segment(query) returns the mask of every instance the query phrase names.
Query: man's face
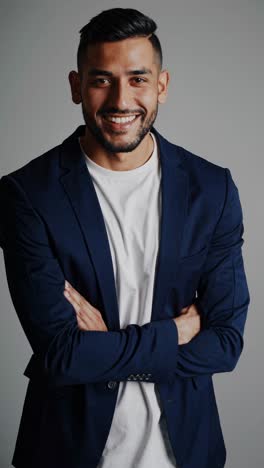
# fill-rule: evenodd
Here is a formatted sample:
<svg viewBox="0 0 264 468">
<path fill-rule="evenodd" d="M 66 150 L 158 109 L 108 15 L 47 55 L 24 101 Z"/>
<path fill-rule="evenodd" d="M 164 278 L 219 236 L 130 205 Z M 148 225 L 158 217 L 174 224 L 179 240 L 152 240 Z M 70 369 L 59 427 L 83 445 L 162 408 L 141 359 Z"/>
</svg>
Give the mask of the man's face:
<svg viewBox="0 0 264 468">
<path fill-rule="evenodd" d="M 165 102 L 168 80 L 168 71 L 160 71 L 157 57 L 149 39 L 142 38 L 131 38 L 115 42 L 108 42 L 92 45 L 87 48 L 86 60 L 82 69 L 82 77 L 77 73 L 70 79 L 74 103 L 81 103 L 84 120 L 88 129 L 99 144 L 108 151 L 116 153 L 129 152 L 136 148 L 151 128 L 156 118 L 158 110 L 158 102 Z M 74 95 L 79 94 L 79 100 L 74 100 Z"/>
</svg>

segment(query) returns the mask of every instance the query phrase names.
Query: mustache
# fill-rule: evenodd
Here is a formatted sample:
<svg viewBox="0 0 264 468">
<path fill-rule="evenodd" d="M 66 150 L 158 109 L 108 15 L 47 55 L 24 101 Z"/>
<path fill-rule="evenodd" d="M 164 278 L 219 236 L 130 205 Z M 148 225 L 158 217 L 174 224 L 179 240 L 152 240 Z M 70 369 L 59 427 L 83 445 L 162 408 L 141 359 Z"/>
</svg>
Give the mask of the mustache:
<svg viewBox="0 0 264 468">
<path fill-rule="evenodd" d="M 112 107 L 112 108 L 105 109 L 101 109 L 98 113 L 99 115 L 103 115 L 112 114 L 110 115 L 116 114 L 120 115 L 135 114 L 144 114 L 144 112 L 140 109 L 133 109 L 135 110 L 128 109 L 124 109 L 120 110 L 116 108 Z"/>
</svg>

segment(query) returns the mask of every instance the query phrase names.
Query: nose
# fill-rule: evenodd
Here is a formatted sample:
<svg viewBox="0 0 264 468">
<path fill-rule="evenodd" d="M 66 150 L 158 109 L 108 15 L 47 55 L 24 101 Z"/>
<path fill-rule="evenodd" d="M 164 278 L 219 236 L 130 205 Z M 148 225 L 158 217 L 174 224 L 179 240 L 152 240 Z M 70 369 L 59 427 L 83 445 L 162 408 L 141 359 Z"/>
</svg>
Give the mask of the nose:
<svg viewBox="0 0 264 468">
<path fill-rule="evenodd" d="M 113 107 L 121 110 L 124 109 L 128 109 L 131 102 L 131 97 L 129 89 L 127 82 L 121 80 L 117 80 L 113 85 L 111 88 L 111 92 L 109 98 L 109 104 Z"/>
</svg>

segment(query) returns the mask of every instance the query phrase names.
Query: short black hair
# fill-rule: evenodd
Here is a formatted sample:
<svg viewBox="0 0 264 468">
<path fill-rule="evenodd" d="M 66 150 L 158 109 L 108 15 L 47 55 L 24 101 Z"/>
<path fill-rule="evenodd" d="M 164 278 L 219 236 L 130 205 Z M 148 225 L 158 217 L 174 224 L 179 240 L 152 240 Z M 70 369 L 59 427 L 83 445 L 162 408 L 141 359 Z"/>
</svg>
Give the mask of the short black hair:
<svg viewBox="0 0 264 468">
<path fill-rule="evenodd" d="M 155 33 L 157 26 L 155 22 L 150 18 L 137 10 L 128 8 L 113 8 L 111 9 L 105 10 L 93 18 L 79 31 L 80 35 L 80 41 L 77 53 L 77 61 L 78 71 L 81 72 L 85 58 L 86 50 L 88 45 L 103 42 L 113 42 L 133 37 L 145 37 L 150 36 L 149 39 L 158 58 L 158 63 L 161 69 L 163 59 L 161 45 L 159 40 Z"/>
</svg>

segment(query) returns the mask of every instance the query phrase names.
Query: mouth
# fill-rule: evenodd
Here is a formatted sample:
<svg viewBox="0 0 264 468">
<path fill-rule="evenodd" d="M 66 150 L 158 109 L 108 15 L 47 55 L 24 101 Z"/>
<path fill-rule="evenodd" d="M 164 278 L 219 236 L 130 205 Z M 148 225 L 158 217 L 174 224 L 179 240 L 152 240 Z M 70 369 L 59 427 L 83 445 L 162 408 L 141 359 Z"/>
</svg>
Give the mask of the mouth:
<svg viewBox="0 0 264 468">
<path fill-rule="evenodd" d="M 105 124 L 110 128 L 114 130 L 125 130 L 130 129 L 142 114 L 131 114 L 124 116 L 125 115 L 120 116 L 108 114 L 105 114 L 101 116 Z"/>
</svg>

